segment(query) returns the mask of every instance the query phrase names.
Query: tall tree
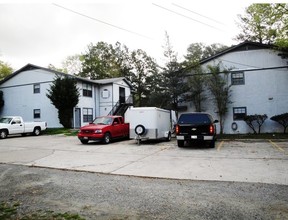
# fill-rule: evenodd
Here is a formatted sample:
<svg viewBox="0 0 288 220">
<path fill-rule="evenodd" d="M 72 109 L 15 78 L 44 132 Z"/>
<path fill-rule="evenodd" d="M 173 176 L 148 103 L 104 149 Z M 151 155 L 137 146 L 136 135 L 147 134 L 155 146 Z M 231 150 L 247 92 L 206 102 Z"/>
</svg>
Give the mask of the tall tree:
<svg viewBox="0 0 288 220">
<path fill-rule="evenodd" d="M 215 43 L 210 45 L 206 45 L 203 43 L 193 43 L 189 45 L 187 49 L 187 54 L 183 57 L 185 57 L 185 59 L 184 63 L 186 67 L 191 66 L 193 66 L 199 64 L 200 61 L 204 59 L 214 55 L 221 51 L 222 51 L 228 48 L 229 47 L 219 43 Z"/>
<path fill-rule="evenodd" d="M 220 66 L 221 63 L 217 64 L 219 65 L 213 66 L 208 66 L 209 74 L 207 78 L 207 84 L 208 88 L 212 95 L 214 103 L 216 107 L 216 111 L 219 117 L 220 127 L 220 134 L 223 134 L 224 126 L 224 122 L 225 116 L 228 111 L 228 104 L 231 103 L 230 98 L 231 94 L 230 93 L 230 89 L 231 85 L 228 84 L 228 70 L 225 70 L 225 68 L 222 72 Z"/>
<path fill-rule="evenodd" d="M 178 62 L 177 54 L 173 49 L 168 33 L 166 31 L 165 36 L 165 44 L 163 48 L 164 48 L 164 57 L 166 58 L 166 62 L 162 72 L 163 76 L 162 75 L 163 80 L 161 86 L 163 90 L 162 95 L 163 93 L 163 100 L 165 100 L 166 104 L 165 103 L 166 108 L 169 108 L 177 111 L 179 104 L 184 96 L 185 92 L 187 92 L 187 84 L 184 79 L 185 79 L 185 72 L 183 71 L 183 67 L 181 63 Z"/>
<path fill-rule="evenodd" d="M 84 54 L 81 57 L 82 64 L 82 68 L 78 76 L 84 77 L 88 77 L 92 79 L 100 79 L 118 77 L 125 76 L 129 76 L 130 67 L 126 65 L 130 62 L 127 60 L 129 56 L 126 55 L 129 53 L 127 46 L 123 46 L 118 42 L 114 45 L 103 42 L 99 42 L 95 45 L 92 44 L 88 45 L 88 51 Z"/>
<path fill-rule="evenodd" d="M 6 77 L 11 74 L 12 74 L 13 70 L 12 67 L 8 64 L 2 61 L 0 61 L 0 80 L 4 79 Z"/>
<path fill-rule="evenodd" d="M 287 42 L 288 38 L 287 28 L 288 22 L 288 4 L 283 4 L 273 3 L 269 4 L 265 3 L 266 4 L 253 4 L 246 8 L 244 15 L 238 15 L 240 22 L 238 22 L 238 26 L 239 26 L 241 30 L 239 34 L 234 38 L 239 41 L 243 41 L 247 40 L 256 42 L 270 44 L 278 42 Z"/>
<path fill-rule="evenodd" d="M 150 92 L 149 88 L 151 88 L 151 83 L 149 86 L 148 83 L 154 82 L 152 81 L 147 79 L 155 74 L 157 74 L 157 65 L 154 59 L 149 56 L 148 56 L 146 52 L 140 49 L 137 50 L 133 51 L 132 51 L 130 59 L 131 74 L 131 78 L 130 79 L 133 86 L 135 92 L 134 97 L 134 102 L 135 106 L 146 106 L 149 101 L 149 96 Z"/>
<path fill-rule="evenodd" d="M 206 100 L 205 89 L 205 77 L 203 73 L 201 66 L 197 67 L 193 70 L 193 76 L 189 77 L 188 80 L 188 87 L 189 87 L 187 96 L 186 97 L 186 101 L 190 101 L 193 103 L 196 112 L 201 112 L 205 110 L 203 106 L 203 102 Z"/>
<path fill-rule="evenodd" d="M 72 128 L 73 108 L 78 104 L 79 100 L 79 93 L 76 80 L 72 77 L 68 75 L 64 77 L 58 76 L 57 76 L 48 90 L 48 92 L 46 95 L 51 101 L 51 102 L 58 110 L 58 116 L 60 123 L 61 124 L 66 128 Z"/>
<path fill-rule="evenodd" d="M 204 75 L 203 76 L 203 71 L 200 65 L 200 61 L 211 56 L 212 56 L 225 49 L 228 48 L 227 46 L 217 43 L 212 44 L 207 46 L 202 43 L 191 43 L 187 49 L 187 54 L 185 57 L 184 65 L 187 70 L 191 69 L 192 75 L 188 80 L 189 91 L 188 92 L 185 99 L 192 102 L 194 106 L 196 111 L 200 112 L 204 110 L 203 103 L 206 99 L 205 92 L 205 85 L 206 79 Z"/>
<path fill-rule="evenodd" d="M 82 65 L 83 57 L 81 55 L 77 54 L 70 56 L 68 56 L 62 63 L 62 65 L 64 72 L 73 75 L 78 75 L 82 70 Z"/>
</svg>

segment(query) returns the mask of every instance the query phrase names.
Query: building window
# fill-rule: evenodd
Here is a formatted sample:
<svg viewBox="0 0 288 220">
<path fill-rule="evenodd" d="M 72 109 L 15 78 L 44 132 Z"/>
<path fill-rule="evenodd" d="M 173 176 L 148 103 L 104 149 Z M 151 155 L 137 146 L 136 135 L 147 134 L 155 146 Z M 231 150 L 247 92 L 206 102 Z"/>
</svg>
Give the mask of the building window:
<svg viewBox="0 0 288 220">
<path fill-rule="evenodd" d="M 41 117 L 41 113 L 40 109 L 34 109 L 34 119 L 39 119 Z"/>
<path fill-rule="evenodd" d="M 34 83 L 33 88 L 34 93 L 40 93 L 40 84 L 35 84 Z"/>
<path fill-rule="evenodd" d="M 247 111 L 246 107 L 234 107 L 233 110 L 233 119 L 236 120 L 242 120 L 246 117 L 247 113 Z"/>
<path fill-rule="evenodd" d="M 244 72 L 234 72 L 232 73 L 231 74 L 231 81 L 232 85 L 244 85 L 245 83 Z"/>
<path fill-rule="evenodd" d="M 83 122 L 92 122 L 93 120 L 93 109 L 91 108 L 83 108 Z"/>
<path fill-rule="evenodd" d="M 83 96 L 90 97 L 92 97 L 92 85 L 90 84 L 83 83 Z"/>
</svg>

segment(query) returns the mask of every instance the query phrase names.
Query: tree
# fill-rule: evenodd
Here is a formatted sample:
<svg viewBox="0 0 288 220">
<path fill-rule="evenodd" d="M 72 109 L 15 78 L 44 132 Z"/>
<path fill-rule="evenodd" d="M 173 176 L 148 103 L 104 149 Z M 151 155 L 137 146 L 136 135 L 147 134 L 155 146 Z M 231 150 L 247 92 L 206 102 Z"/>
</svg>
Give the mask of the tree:
<svg viewBox="0 0 288 220">
<path fill-rule="evenodd" d="M 77 54 L 74 54 L 76 55 L 69 56 L 62 62 L 62 66 L 65 73 L 68 73 L 72 75 L 78 75 L 82 70 L 82 64 L 83 58 L 81 55 Z"/>
<path fill-rule="evenodd" d="M 161 95 L 162 93 L 162 101 L 164 101 L 164 106 L 167 108 L 174 110 L 178 110 L 178 106 L 181 101 L 183 95 L 183 98 L 186 91 L 187 93 L 188 87 L 187 89 L 187 84 L 184 80 L 185 74 L 182 64 L 178 62 L 177 58 L 177 54 L 173 49 L 169 36 L 166 31 L 165 35 L 166 41 L 165 40 L 164 53 L 164 57 L 166 58 L 166 62 L 161 76 L 162 78 L 162 84 L 161 82 L 160 87 L 162 90 Z"/>
<path fill-rule="evenodd" d="M 196 113 L 197 112 L 201 112 L 204 111 L 203 107 L 203 103 L 206 99 L 205 92 L 205 77 L 203 74 L 201 67 L 199 65 L 193 72 L 193 76 L 191 76 L 188 80 L 188 86 L 189 88 L 187 97 L 186 95 L 186 99 L 187 101 L 191 100 L 195 108 Z"/>
<path fill-rule="evenodd" d="M 211 93 L 216 107 L 216 111 L 219 117 L 220 127 L 220 134 L 223 134 L 224 126 L 224 122 L 225 116 L 228 111 L 228 103 L 231 103 L 230 98 L 230 89 L 231 85 L 228 85 L 228 70 L 226 70 L 220 71 L 220 62 L 218 65 L 214 66 L 208 66 L 208 69 L 210 73 L 207 77 L 207 84 L 208 88 Z"/>
<path fill-rule="evenodd" d="M 81 56 L 82 65 L 82 69 L 78 75 L 82 77 L 88 77 L 91 79 L 100 79 L 127 76 L 129 77 L 129 70 L 131 69 L 128 65 L 129 63 L 128 58 L 129 58 L 128 54 L 129 52 L 127 47 L 121 45 L 118 41 L 114 46 L 110 44 L 103 42 L 99 42 L 95 45 L 92 44 L 88 45 L 88 51 Z"/>
<path fill-rule="evenodd" d="M 288 113 L 283 113 L 285 114 L 276 115 L 271 117 L 270 119 L 274 121 L 279 123 L 279 124 L 283 126 L 284 130 L 283 132 L 285 135 L 286 131 L 286 130 L 288 126 Z"/>
<path fill-rule="evenodd" d="M 253 4 L 246 8 L 244 15 L 238 15 L 240 21 L 237 25 L 241 28 L 240 34 L 237 35 L 235 39 L 239 41 L 245 41 L 245 40 L 257 42 L 262 43 L 272 44 L 278 42 L 278 44 L 288 41 L 287 25 L 288 23 L 288 4 L 270 4 L 264 3 L 266 4 Z"/>
<path fill-rule="evenodd" d="M 249 127 L 253 130 L 254 134 L 257 134 L 256 130 L 256 126 L 258 126 L 258 134 L 260 134 L 261 130 L 261 128 L 266 119 L 268 118 L 266 114 L 261 115 L 257 114 L 253 115 L 248 115 L 244 117 L 244 120 Z"/>
<path fill-rule="evenodd" d="M 185 57 L 185 59 L 184 63 L 186 67 L 197 65 L 198 65 L 200 61 L 204 59 L 214 55 L 228 48 L 228 47 L 222 44 L 216 43 L 210 45 L 206 45 L 202 43 L 193 43 L 189 45 L 187 49 L 187 54 L 183 57 Z"/>
<path fill-rule="evenodd" d="M 130 65 L 131 69 L 130 80 L 133 86 L 135 92 L 134 97 L 134 102 L 135 106 L 145 106 L 149 103 L 148 99 L 149 101 L 150 90 L 153 85 L 151 84 L 153 83 L 152 76 L 157 74 L 158 72 L 157 65 L 154 59 L 147 55 L 145 51 L 138 49 L 139 50 L 132 51 L 130 59 Z M 146 79 L 151 79 L 149 80 Z"/>
<path fill-rule="evenodd" d="M 66 128 L 72 128 L 73 108 L 78 104 L 79 100 L 79 92 L 77 88 L 77 84 L 76 80 L 72 77 L 67 75 L 67 76 L 62 77 L 58 75 L 52 83 L 52 84 L 48 90 L 48 92 L 46 95 L 51 101 L 51 102 L 58 110 L 58 116 L 60 123 L 61 124 Z"/>
<path fill-rule="evenodd" d="M 2 61 L 0 61 L 0 80 L 4 79 L 6 77 L 11 74 L 12 74 L 13 70 L 11 66 L 10 68 L 10 65 Z"/>
<path fill-rule="evenodd" d="M 188 80 L 188 84 L 189 90 L 187 95 L 185 99 L 188 101 L 192 101 L 196 111 L 200 112 L 204 110 L 202 103 L 206 100 L 205 91 L 205 84 L 206 78 L 203 74 L 203 70 L 200 66 L 200 61 L 204 59 L 214 55 L 221 51 L 229 47 L 224 45 L 217 43 L 212 44 L 207 46 L 202 43 L 191 43 L 187 49 L 187 54 L 185 57 L 184 65 L 187 70 L 191 69 L 193 75 Z"/>
</svg>

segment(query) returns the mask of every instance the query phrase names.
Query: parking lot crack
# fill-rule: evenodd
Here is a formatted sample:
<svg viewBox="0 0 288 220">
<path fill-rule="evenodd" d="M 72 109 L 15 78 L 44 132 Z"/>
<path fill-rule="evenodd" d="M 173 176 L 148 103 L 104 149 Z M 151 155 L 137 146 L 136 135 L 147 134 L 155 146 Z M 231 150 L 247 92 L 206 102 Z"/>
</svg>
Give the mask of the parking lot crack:
<svg viewBox="0 0 288 220">
<path fill-rule="evenodd" d="M 144 157 L 139 158 L 136 160 L 122 166 L 117 168 L 118 169 L 115 169 L 109 172 L 112 174 L 117 171 L 123 169 L 125 167 L 129 166 L 134 163 L 136 163 L 142 160 L 144 160 L 144 159 L 157 154 L 160 152 L 165 150 L 169 148 L 167 147 L 163 147 L 165 148 L 162 148 L 159 150 L 152 153 L 148 155 L 142 156 Z"/>
</svg>

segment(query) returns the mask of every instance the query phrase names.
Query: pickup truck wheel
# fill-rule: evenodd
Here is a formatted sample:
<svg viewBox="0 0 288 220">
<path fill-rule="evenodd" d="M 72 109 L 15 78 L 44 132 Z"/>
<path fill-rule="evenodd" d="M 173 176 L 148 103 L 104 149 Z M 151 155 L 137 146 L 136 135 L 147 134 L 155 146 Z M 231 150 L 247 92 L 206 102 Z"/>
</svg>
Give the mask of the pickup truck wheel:
<svg viewBox="0 0 288 220">
<path fill-rule="evenodd" d="M 178 147 L 180 147 L 180 148 L 184 147 L 184 141 L 182 140 L 178 140 L 177 143 Z"/>
<path fill-rule="evenodd" d="M 88 144 L 88 140 L 80 140 L 82 144 Z"/>
<path fill-rule="evenodd" d="M 41 131 L 41 129 L 37 127 L 35 128 L 34 129 L 33 134 L 36 136 L 40 135 Z"/>
<path fill-rule="evenodd" d="M 105 133 L 103 142 L 106 144 L 109 144 L 111 141 L 111 137 L 110 133 Z"/>
<path fill-rule="evenodd" d="M 0 133 L 0 137 L 1 139 L 5 139 L 6 138 L 8 134 L 6 130 L 1 130 Z"/>
<path fill-rule="evenodd" d="M 214 140 L 210 142 L 209 145 L 210 148 L 215 148 L 215 140 Z"/>
</svg>

